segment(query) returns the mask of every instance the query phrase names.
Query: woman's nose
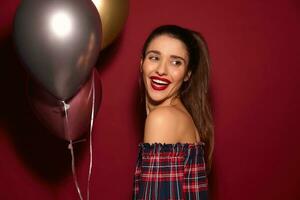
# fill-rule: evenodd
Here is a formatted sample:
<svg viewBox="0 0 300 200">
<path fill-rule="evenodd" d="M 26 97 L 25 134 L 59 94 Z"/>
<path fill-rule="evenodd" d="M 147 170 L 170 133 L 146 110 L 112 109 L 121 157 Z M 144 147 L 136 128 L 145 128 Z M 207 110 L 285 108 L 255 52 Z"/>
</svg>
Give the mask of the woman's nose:
<svg viewBox="0 0 300 200">
<path fill-rule="evenodd" d="M 167 65 L 166 61 L 163 61 L 159 62 L 158 66 L 157 64 L 156 73 L 159 75 L 166 75 L 167 73 Z"/>
</svg>

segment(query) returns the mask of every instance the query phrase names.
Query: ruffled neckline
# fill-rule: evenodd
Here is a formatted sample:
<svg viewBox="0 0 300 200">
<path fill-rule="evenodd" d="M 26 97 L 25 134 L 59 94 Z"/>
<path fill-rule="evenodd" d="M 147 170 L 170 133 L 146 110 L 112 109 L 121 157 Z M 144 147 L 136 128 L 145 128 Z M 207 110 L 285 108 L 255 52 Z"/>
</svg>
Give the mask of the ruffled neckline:
<svg viewBox="0 0 300 200">
<path fill-rule="evenodd" d="M 140 142 L 139 147 L 141 151 L 146 153 L 164 152 L 177 152 L 177 153 L 181 152 L 185 152 L 189 150 L 195 150 L 199 149 L 199 150 L 203 151 L 205 144 L 201 142 L 197 142 L 199 143 L 176 143 L 172 144 L 168 143 L 141 143 Z"/>
<path fill-rule="evenodd" d="M 173 143 L 142 143 L 144 142 L 140 143 L 139 144 L 140 147 L 148 148 L 152 148 L 157 147 L 166 148 L 187 147 L 191 148 L 201 146 L 205 146 L 205 143 L 201 142 L 193 143 L 178 143 L 180 142 L 176 143 L 172 144 Z"/>
</svg>

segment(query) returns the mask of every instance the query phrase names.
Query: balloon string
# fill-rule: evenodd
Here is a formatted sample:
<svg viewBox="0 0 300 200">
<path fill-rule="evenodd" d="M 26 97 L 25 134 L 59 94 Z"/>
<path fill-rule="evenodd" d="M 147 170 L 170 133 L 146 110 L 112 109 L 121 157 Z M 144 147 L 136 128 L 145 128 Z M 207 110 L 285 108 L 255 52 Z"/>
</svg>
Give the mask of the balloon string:
<svg viewBox="0 0 300 200">
<path fill-rule="evenodd" d="M 73 146 L 73 142 L 70 138 L 69 128 L 68 115 L 67 110 L 68 110 L 70 106 L 69 105 L 64 102 L 66 101 L 60 101 L 62 102 L 64 106 L 65 118 L 66 125 L 65 127 L 65 131 L 67 132 L 69 140 L 70 144 L 69 142 L 68 149 L 69 147 L 71 153 L 72 163 L 71 161 L 72 169 L 73 179 L 79 196 L 80 200 L 83 200 L 80 188 L 78 182 L 76 171 L 75 162 L 74 151 Z"/>
<path fill-rule="evenodd" d="M 92 85 L 92 109 L 91 113 L 90 130 L 90 155 L 89 172 L 88 176 L 87 191 L 87 200 L 89 200 L 90 194 L 89 190 L 90 188 L 90 182 L 92 170 L 93 160 L 92 137 L 93 126 L 94 118 L 95 102 L 95 89 L 94 78 L 94 74 L 93 72 Z"/>
<path fill-rule="evenodd" d="M 70 138 L 69 127 L 68 115 L 67 110 L 69 109 L 70 105 L 65 103 L 65 101 L 61 101 L 64 107 L 65 117 L 66 115 L 65 121 L 66 125 L 65 127 L 65 131 L 67 132 L 69 140 L 70 144 L 69 142 L 68 148 L 70 149 L 72 160 L 72 170 L 73 178 L 80 200 L 84 200 L 83 199 L 79 185 L 76 171 L 75 162 L 75 158 L 74 153 L 73 144 L 83 141 L 85 139 L 73 142 Z M 94 74 L 93 72 L 92 85 L 92 103 L 91 118 L 90 122 L 89 141 L 90 158 L 89 165 L 89 170 L 87 184 L 87 200 L 89 200 L 90 196 L 90 191 L 89 193 L 90 187 L 90 182 L 92 171 L 93 162 L 92 135 L 94 118 L 95 102 L 95 87 L 94 78 Z"/>
</svg>

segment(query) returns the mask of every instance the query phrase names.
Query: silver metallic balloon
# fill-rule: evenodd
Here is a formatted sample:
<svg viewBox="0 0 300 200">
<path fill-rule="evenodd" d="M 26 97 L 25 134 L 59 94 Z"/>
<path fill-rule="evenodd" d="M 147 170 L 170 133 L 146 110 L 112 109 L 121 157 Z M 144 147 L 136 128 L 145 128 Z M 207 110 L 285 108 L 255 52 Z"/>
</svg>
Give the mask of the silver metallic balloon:
<svg viewBox="0 0 300 200">
<path fill-rule="evenodd" d="M 18 8 L 14 21 L 14 38 L 17 49 L 26 67 L 36 80 L 53 95 L 62 101 L 70 98 L 75 94 L 88 78 L 95 63 L 100 50 L 102 37 L 101 22 L 98 12 L 91 0 L 23 0 Z"/>
</svg>

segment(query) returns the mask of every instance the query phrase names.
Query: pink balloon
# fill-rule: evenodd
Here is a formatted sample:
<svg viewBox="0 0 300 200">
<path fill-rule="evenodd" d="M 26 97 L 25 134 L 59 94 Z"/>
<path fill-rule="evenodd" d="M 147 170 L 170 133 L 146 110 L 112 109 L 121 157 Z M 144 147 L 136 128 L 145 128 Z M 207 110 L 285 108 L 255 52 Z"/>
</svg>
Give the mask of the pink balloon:
<svg viewBox="0 0 300 200">
<path fill-rule="evenodd" d="M 67 117 L 66 117 L 64 104 L 44 89 L 39 85 L 35 83 L 31 80 L 29 80 L 28 85 L 28 98 L 31 105 L 35 113 L 40 120 L 49 128 L 52 133 L 61 138 L 67 140 L 76 140 L 82 138 L 84 134 L 88 132 L 90 128 L 93 100 L 93 81 L 94 83 L 95 94 L 94 99 L 94 119 L 100 106 L 102 94 L 100 78 L 98 73 L 96 69 L 94 69 L 90 76 L 88 81 L 82 86 L 75 96 L 65 102 L 68 108 L 67 111 Z"/>
</svg>

